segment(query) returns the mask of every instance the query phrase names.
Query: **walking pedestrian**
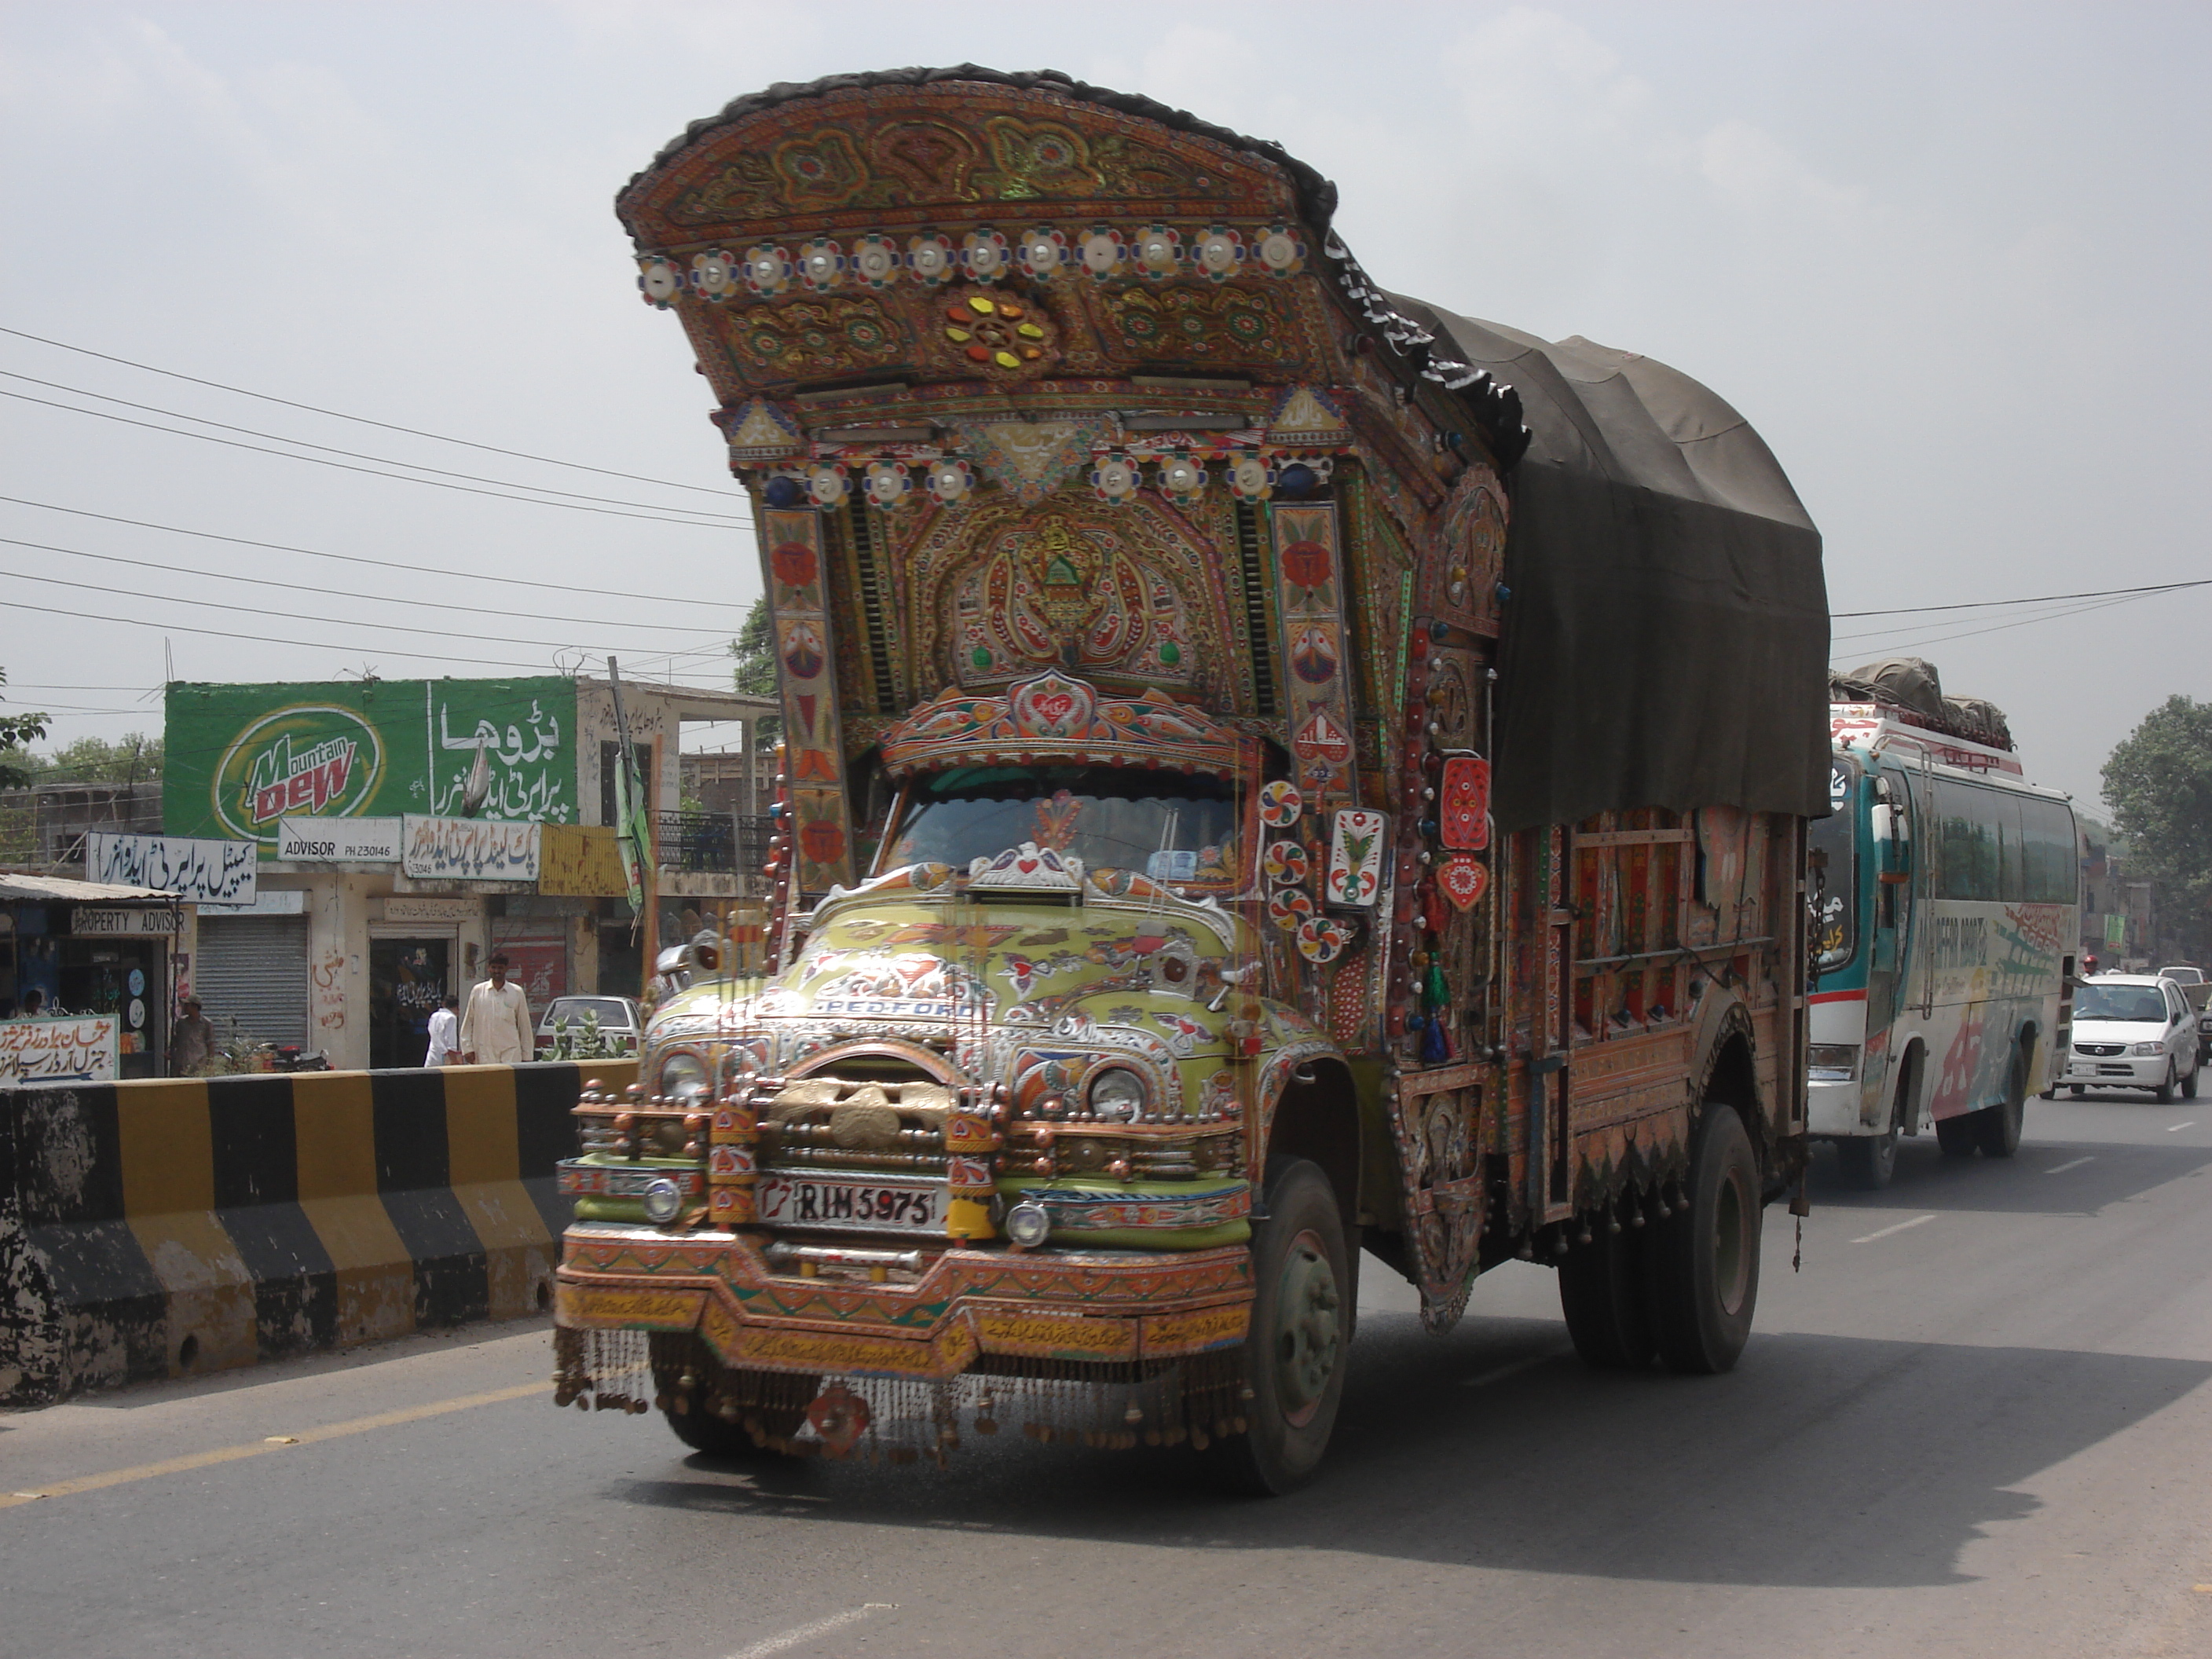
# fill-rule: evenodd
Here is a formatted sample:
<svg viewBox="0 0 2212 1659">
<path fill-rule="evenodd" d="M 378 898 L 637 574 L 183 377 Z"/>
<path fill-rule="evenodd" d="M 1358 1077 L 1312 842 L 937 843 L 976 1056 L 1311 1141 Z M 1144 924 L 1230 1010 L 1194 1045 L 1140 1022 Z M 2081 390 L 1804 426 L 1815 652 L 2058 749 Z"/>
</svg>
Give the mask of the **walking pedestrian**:
<svg viewBox="0 0 2212 1659">
<path fill-rule="evenodd" d="M 535 1038 L 526 994 L 520 986 L 507 980 L 508 960 L 503 953 L 495 951 L 486 960 L 489 978 L 474 987 L 461 1022 L 459 1042 L 463 1064 L 520 1064 L 533 1058 Z"/>
<path fill-rule="evenodd" d="M 203 1015 L 201 1000 L 189 994 L 179 1000 L 180 1015 L 172 1028 L 169 1047 L 169 1074 L 174 1078 L 196 1076 L 211 1060 L 216 1038 L 210 1021 Z"/>
<path fill-rule="evenodd" d="M 428 1048 L 424 1064 L 426 1067 L 445 1066 L 459 1048 L 458 998 L 453 993 L 446 993 L 428 1019 Z"/>
</svg>

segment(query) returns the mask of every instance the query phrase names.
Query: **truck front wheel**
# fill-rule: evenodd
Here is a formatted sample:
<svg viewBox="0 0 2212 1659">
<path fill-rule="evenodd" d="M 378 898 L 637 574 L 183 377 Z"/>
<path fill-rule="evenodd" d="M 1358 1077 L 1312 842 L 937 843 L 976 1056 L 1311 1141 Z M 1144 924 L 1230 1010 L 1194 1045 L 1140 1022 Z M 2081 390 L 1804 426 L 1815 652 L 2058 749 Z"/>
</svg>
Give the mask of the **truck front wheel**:
<svg viewBox="0 0 2212 1659">
<path fill-rule="evenodd" d="M 1333 1189 L 1320 1168 L 1310 1161 L 1289 1158 L 1272 1168 L 1267 1190 L 1267 1218 L 1256 1225 L 1251 1244 L 1255 1296 L 1243 1357 L 1246 1431 L 1216 1443 L 1230 1484 L 1254 1496 L 1279 1495 L 1304 1485 L 1317 1469 L 1327 1447 L 1343 1392 L 1351 1322 L 1346 1289 L 1352 1284 L 1345 1228 Z"/>
<path fill-rule="evenodd" d="M 649 1340 L 652 1370 L 662 1414 L 677 1437 L 696 1451 L 723 1460 L 755 1459 L 786 1455 L 774 1443 L 795 1435 L 805 1423 L 804 1406 L 737 1407 L 732 1415 L 725 1415 L 719 1404 L 744 1392 L 743 1382 L 760 1374 L 725 1371 L 696 1335 L 654 1332 Z M 778 1379 L 778 1390 L 811 1397 L 819 1388 L 818 1378 Z"/>
<path fill-rule="evenodd" d="M 1697 1132 L 1687 1184 L 1687 1203 L 1661 1224 L 1652 1242 L 1652 1321 L 1660 1354 L 1670 1370 L 1686 1374 L 1712 1374 L 1731 1370 L 1748 1339 L 1757 1297 L 1762 1211 L 1758 1161 L 1741 1119 L 1729 1105 L 1709 1103 Z"/>
</svg>

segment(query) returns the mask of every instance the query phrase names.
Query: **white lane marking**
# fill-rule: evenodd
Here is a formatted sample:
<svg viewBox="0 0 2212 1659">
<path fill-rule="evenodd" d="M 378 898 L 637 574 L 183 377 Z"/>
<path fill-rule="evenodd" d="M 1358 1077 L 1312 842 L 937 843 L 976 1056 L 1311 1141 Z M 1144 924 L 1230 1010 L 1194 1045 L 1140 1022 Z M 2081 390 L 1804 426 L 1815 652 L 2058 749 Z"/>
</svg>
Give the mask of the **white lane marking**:
<svg viewBox="0 0 2212 1659">
<path fill-rule="evenodd" d="M 1483 1387 L 1529 1370 L 1559 1358 L 1569 1352 L 1569 1347 L 1564 1346 L 1522 1358 L 1463 1381 L 1462 1386 L 1472 1389 Z"/>
<path fill-rule="evenodd" d="M 1877 1231 L 1849 1242 L 1855 1244 L 1876 1241 L 1937 1218 L 1935 1214 L 1925 1214 Z"/>
<path fill-rule="evenodd" d="M 2042 1172 L 2048 1175 L 2054 1175 L 2068 1171 L 2095 1161 L 2094 1155 L 2076 1158 L 2069 1162 L 2045 1170 Z"/>
<path fill-rule="evenodd" d="M 870 1617 L 874 1611 L 892 1609 L 896 1604 L 869 1603 L 838 1614 L 832 1615 L 765 1638 L 728 1656 L 728 1659 L 763 1659 Z"/>
<path fill-rule="evenodd" d="M 2196 1127 L 2195 1121 L 2191 1121 L 2166 1127 L 2166 1132 L 2172 1133 Z"/>
</svg>

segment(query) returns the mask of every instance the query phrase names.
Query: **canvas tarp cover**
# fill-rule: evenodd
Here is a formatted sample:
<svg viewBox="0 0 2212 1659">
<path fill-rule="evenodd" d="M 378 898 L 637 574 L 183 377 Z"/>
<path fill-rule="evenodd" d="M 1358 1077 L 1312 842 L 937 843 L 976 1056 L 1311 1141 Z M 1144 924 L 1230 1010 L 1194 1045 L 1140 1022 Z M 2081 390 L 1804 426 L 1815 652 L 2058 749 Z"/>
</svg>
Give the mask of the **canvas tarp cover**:
<svg viewBox="0 0 2212 1659">
<path fill-rule="evenodd" d="M 1720 805 L 1817 817 L 1828 811 L 1827 615 L 1820 536 L 1770 449 L 1736 411 L 1700 384 L 1654 360 L 1573 338 L 1558 343 L 1394 296 L 1395 304 L 1452 343 L 1456 355 L 1518 390 L 1533 441 L 1511 477 L 1493 804 L 1502 830 L 1579 821 L 1606 809 Z"/>
</svg>

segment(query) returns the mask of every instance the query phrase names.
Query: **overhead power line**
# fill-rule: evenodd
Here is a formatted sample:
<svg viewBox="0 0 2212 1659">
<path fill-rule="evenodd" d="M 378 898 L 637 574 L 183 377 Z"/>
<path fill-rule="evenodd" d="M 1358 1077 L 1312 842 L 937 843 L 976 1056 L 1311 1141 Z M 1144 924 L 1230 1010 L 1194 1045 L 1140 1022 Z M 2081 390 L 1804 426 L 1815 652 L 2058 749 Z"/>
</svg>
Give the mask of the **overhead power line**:
<svg viewBox="0 0 2212 1659">
<path fill-rule="evenodd" d="M 538 495 L 509 494 L 471 484 L 382 470 L 315 455 L 307 455 L 217 436 L 210 433 L 193 432 L 0 388 L 0 396 L 161 433 L 362 474 L 514 501 L 726 532 L 737 525 L 702 519 L 665 516 L 666 513 L 690 511 L 674 507 L 658 512 L 633 512 Z"/>
<path fill-rule="evenodd" d="M 189 566 L 141 560 L 0 536 L 0 544 L 13 545 L 145 569 L 206 577 L 225 582 L 242 583 L 316 595 L 390 604 L 413 604 L 441 612 L 455 611 L 515 619 L 514 611 L 465 605 L 441 598 L 426 601 L 416 595 L 364 593 L 206 569 Z M 585 628 L 672 632 L 696 636 L 696 625 L 622 622 L 532 613 L 526 620 L 568 623 Z"/>
<path fill-rule="evenodd" d="M 1855 619 L 1881 616 L 1908 615 L 2063 602 L 2074 600 L 2143 596 L 2212 585 L 2212 579 L 2199 579 L 2134 587 L 1940 605 L 1899 607 L 1847 612 L 1831 612 L 1831 620 Z"/>
<path fill-rule="evenodd" d="M 1842 636 L 1831 643 L 1839 643 L 1854 640 L 1879 639 L 1893 641 L 1881 648 L 1893 651 L 1920 648 L 1932 645 L 2063 619 L 2136 601 L 2148 594 L 2130 594 L 2073 605 L 2042 615 L 2017 619 L 1955 633 L 1899 640 L 1899 629 L 1893 629 L 1869 634 Z"/>
<path fill-rule="evenodd" d="M 226 639 L 246 641 L 266 646 L 271 643 L 351 653 L 358 649 L 358 642 L 342 643 L 286 637 L 274 641 L 267 632 L 248 633 L 195 627 L 165 619 L 151 621 L 104 612 L 96 618 L 88 618 L 82 611 L 35 605 L 10 599 L 10 610 L 64 617 L 81 622 L 88 620 Z M 557 672 L 545 664 L 471 658 L 456 654 L 415 652 L 379 645 L 380 654 L 428 661 L 465 664 L 471 666 L 520 669 L 538 675 L 552 675 Z"/>
<path fill-rule="evenodd" d="M 0 333 L 145 372 L 330 417 L 538 463 L 742 501 L 741 492 L 679 483 L 541 456 L 323 408 L 161 368 L 0 325 Z"/>
<path fill-rule="evenodd" d="M 508 480 L 487 477 L 292 438 L 118 398 L 0 368 L 0 376 L 130 409 L 275 442 L 437 476 L 579 501 L 694 515 L 705 519 L 739 523 L 750 521 L 739 515 L 594 495 Z M 94 415 L 100 411 L 78 410 Z"/>
<path fill-rule="evenodd" d="M 287 637 L 273 641 L 267 633 L 246 633 L 191 626 L 167 619 L 149 620 L 106 613 L 90 620 L 170 632 L 248 641 L 266 646 L 271 643 L 351 654 L 359 649 L 358 641 L 351 644 Z M 455 654 L 411 651 L 379 645 L 376 648 L 380 655 L 472 666 L 521 670 L 538 677 L 561 677 L 563 672 L 543 662 L 532 663 L 466 657 Z M 80 622 L 88 620 L 82 611 L 24 603 L 10 599 L 10 610 L 68 617 Z"/>
<path fill-rule="evenodd" d="M 404 572 L 419 578 L 428 574 L 421 564 L 375 559 L 205 532 L 16 497 L 0 495 L 3 502 L 190 537 Z M 584 594 L 604 599 L 616 598 L 706 608 L 746 609 L 745 604 L 665 595 L 647 594 L 441 568 L 434 573 L 440 580 L 459 579 L 556 592 Z"/>
<path fill-rule="evenodd" d="M 412 634 L 430 637 L 465 640 L 477 643 L 534 645 L 556 649 L 578 649 L 575 640 L 550 641 L 501 635 L 487 640 L 484 635 L 345 618 L 343 625 L 350 628 Z M 160 603 L 252 615 L 266 615 L 264 608 L 146 592 L 138 596 Z M 21 572 L 0 571 L 12 580 L 32 582 L 113 596 L 113 587 Z M 697 648 L 700 654 L 723 648 L 711 643 Z"/>
</svg>

